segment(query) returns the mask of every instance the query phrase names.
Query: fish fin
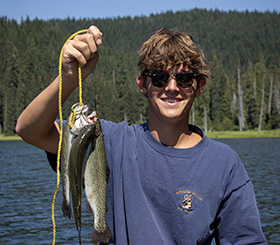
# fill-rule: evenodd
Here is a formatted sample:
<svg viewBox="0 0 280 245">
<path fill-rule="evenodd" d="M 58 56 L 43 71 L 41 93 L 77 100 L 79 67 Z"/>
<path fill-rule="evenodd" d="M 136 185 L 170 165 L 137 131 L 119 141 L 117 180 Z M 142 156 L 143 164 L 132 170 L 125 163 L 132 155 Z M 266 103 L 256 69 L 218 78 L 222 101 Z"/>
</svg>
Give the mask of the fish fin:
<svg viewBox="0 0 280 245">
<path fill-rule="evenodd" d="M 63 199 L 62 208 L 62 209 L 64 217 L 69 217 L 67 218 L 71 219 L 71 208 L 70 204 L 69 204 L 64 200 Z"/>
<path fill-rule="evenodd" d="M 81 234 L 79 231 L 79 245 L 82 245 Z"/>
<path fill-rule="evenodd" d="M 107 179 L 107 185 L 108 183 L 110 174 L 110 170 L 108 166 L 107 167 L 106 171 Z"/>
<path fill-rule="evenodd" d="M 83 174 L 82 179 L 82 188 L 85 189 L 85 178 Z"/>
<path fill-rule="evenodd" d="M 94 214 L 93 209 L 92 209 L 90 204 L 87 200 L 87 202 L 86 206 L 88 211 L 93 214 Z"/>
<path fill-rule="evenodd" d="M 103 242 L 104 243 L 109 243 L 111 239 L 112 235 L 111 236 L 111 232 L 107 224 L 106 223 L 106 228 L 104 232 L 99 232 L 94 228 L 93 232 L 92 233 L 91 240 L 93 244 L 98 245 Z"/>
</svg>

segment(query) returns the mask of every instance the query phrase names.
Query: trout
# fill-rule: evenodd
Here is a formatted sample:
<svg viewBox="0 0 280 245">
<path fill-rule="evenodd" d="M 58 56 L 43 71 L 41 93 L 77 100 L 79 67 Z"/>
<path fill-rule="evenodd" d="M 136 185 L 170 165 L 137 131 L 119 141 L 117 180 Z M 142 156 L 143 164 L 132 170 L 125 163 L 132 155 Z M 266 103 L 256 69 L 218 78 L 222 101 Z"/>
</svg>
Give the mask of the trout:
<svg viewBox="0 0 280 245">
<path fill-rule="evenodd" d="M 86 105 L 81 106 L 77 103 L 72 106 L 71 110 L 73 114 L 74 109 L 76 110 L 75 117 L 73 122 L 74 126 L 72 129 L 69 124 L 69 120 L 71 120 L 71 114 L 69 117 L 64 127 L 61 156 L 61 177 L 62 181 L 63 197 L 62 210 L 65 217 L 71 218 L 70 194 L 70 190 L 69 169 L 69 162 L 70 150 L 75 137 L 77 137 L 79 132 L 82 127 L 89 124 L 94 124 L 93 119 L 97 113 L 94 112 L 88 116 L 89 107 Z"/>
<path fill-rule="evenodd" d="M 64 127 L 63 138 L 62 148 L 61 155 L 61 176 L 63 193 L 63 197 L 62 210 L 65 217 L 71 218 L 70 193 L 70 185 L 68 172 L 69 166 L 69 158 L 71 146 L 74 139 L 76 135 L 71 132 L 71 129 L 69 125 L 69 121 L 68 119 Z"/>
<path fill-rule="evenodd" d="M 83 173 L 84 165 L 87 160 L 88 154 L 88 148 L 92 141 L 95 137 L 96 128 L 95 124 L 91 124 L 83 127 L 79 132 L 78 136 L 74 140 L 70 152 L 69 161 L 69 175 L 71 191 L 72 199 L 72 203 L 75 219 L 76 227 L 78 232 L 79 240 L 79 244 L 81 244 L 81 204 Z"/>
<path fill-rule="evenodd" d="M 107 165 L 106 160 L 104 141 L 103 135 L 99 119 L 97 117 L 96 122 L 96 130 L 98 135 L 95 141 L 95 148 L 90 155 L 88 159 L 86 164 L 84 176 L 85 180 L 85 192 L 87 199 L 89 205 L 91 210 L 94 214 L 94 228 L 92 233 L 91 240 L 93 244 L 109 243 L 112 235 L 105 218 L 107 210 L 107 186 L 109 175 L 109 169 Z"/>
</svg>

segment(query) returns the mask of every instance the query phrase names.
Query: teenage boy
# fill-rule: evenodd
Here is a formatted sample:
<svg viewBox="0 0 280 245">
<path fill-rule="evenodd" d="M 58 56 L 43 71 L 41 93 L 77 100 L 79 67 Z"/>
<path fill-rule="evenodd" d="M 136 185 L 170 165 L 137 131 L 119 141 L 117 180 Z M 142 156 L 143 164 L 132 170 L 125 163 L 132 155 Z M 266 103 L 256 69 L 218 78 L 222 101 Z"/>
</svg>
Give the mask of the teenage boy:
<svg viewBox="0 0 280 245">
<path fill-rule="evenodd" d="M 125 122 L 117 123 L 101 120 L 105 143 L 106 157 L 110 172 L 107 194 L 108 212 L 106 218 L 112 234 L 111 244 L 263 244 L 267 244 L 261 229 L 260 220 L 252 184 L 238 155 L 229 147 L 206 137 L 201 129 L 196 126 L 188 124 L 190 110 L 195 98 L 201 94 L 206 84 L 206 79 L 209 75 L 203 53 L 188 34 L 163 28 L 150 37 L 139 49 L 139 73 L 137 83 L 142 93 L 147 97 L 149 104 L 149 119 L 145 124 L 128 126 Z M 47 151 L 49 156 L 57 153 L 59 129 L 56 119 L 58 112 L 58 77 L 38 97 L 33 100 L 18 119 L 16 130 L 25 141 Z M 83 80 L 94 70 L 98 57 L 98 47 L 102 42 L 102 34 L 97 27 L 91 26 L 86 34 L 78 35 L 65 46 L 63 54 L 63 103 L 78 85 L 78 63 L 82 66 Z M 53 166 L 57 161 L 51 162 Z"/>
</svg>

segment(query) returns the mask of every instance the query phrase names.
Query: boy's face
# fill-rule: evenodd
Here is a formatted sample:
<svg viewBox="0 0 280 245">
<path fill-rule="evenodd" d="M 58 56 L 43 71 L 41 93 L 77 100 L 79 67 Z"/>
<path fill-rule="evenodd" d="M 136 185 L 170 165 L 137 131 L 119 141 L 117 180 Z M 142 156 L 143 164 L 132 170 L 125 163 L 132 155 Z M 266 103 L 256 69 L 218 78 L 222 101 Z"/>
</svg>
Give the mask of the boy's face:
<svg viewBox="0 0 280 245">
<path fill-rule="evenodd" d="M 200 95 L 205 85 L 205 79 L 200 79 L 200 82 L 198 84 L 196 78 L 192 79 L 192 83 L 191 87 L 187 88 L 183 88 L 179 87 L 175 77 L 170 75 L 168 82 L 166 86 L 162 88 L 155 87 L 152 83 L 150 77 L 147 77 L 146 86 L 144 86 L 143 78 L 139 80 L 138 78 L 137 82 L 142 92 L 147 95 L 149 102 L 149 107 L 150 111 L 149 116 L 149 122 L 160 123 L 177 123 L 181 121 L 187 122 L 188 120 L 189 112 L 194 100 L 195 96 Z M 171 75 L 171 74 L 175 75 L 182 72 L 190 72 L 186 66 L 181 65 L 174 67 L 169 67 L 164 71 Z"/>
</svg>

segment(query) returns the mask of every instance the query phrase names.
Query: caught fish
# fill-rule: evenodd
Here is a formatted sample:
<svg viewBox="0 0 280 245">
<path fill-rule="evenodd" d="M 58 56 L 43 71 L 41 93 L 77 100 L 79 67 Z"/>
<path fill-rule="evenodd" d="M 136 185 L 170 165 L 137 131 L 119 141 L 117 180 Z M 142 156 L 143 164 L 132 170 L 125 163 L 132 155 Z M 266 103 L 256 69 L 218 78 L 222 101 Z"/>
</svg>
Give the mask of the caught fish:
<svg viewBox="0 0 280 245">
<path fill-rule="evenodd" d="M 96 137 L 95 133 L 96 125 L 94 124 L 89 124 L 80 129 L 78 136 L 74 140 L 70 151 L 69 162 L 69 172 L 70 186 L 72 198 L 72 202 L 76 225 L 78 233 L 79 238 L 79 242 L 81 245 L 81 200 L 83 175 L 83 171 L 84 165 L 87 160 L 88 152 L 88 147 L 92 141 Z"/>
<path fill-rule="evenodd" d="M 71 146 L 74 139 L 76 135 L 72 133 L 70 129 L 69 121 L 68 119 L 64 127 L 63 137 L 63 141 L 61 155 L 61 176 L 63 193 L 63 197 L 62 210 L 65 217 L 71 218 L 70 194 L 70 185 L 68 172 L 69 166 L 69 158 Z"/>
<path fill-rule="evenodd" d="M 107 186 L 109 174 L 109 170 L 106 161 L 105 149 L 103 135 L 99 119 L 97 117 L 96 122 L 96 130 L 98 135 L 95 141 L 95 148 L 90 155 L 88 159 L 86 164 L 84 176 L 85 180 L 85 192 L 87 199 L 90 208 L 94 214 L 94 228 L 92 233 L 91 240 L 93 244 L 99 244 L 102 242 L 109 243 L 112 235 L 105 218 L 107 210 L 107 202 L 106 204 L 107 196 Z"/>
<path fill-rule="evenodd" d="M 71 111 L 72 111 L 64 127 L 61 156 L 61 177 L 62 181 L 63 197 L 62 210 L 65 217 L 71 218 L 70 192 L 69 167 L 69 162 L 70 150 L 75 137 L 77 136 L 81 128 L 89 124 L 93 124 L 93 119 L 97 113 L 93 112 L 90 116 L 89 114 L 88 116 L 89 108 L 86 104 L 81 106 L 77 103 L 72 106 Z M 75 109 L 75 114 L 72 120 L 72 116 Z M 70 120 L 73 125 L 70 128 Z"/>
</svg>

